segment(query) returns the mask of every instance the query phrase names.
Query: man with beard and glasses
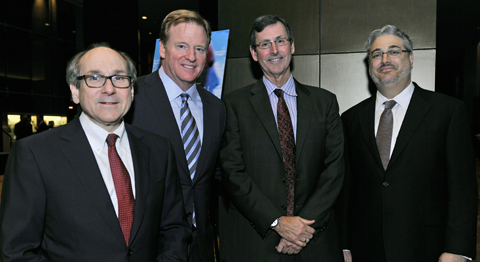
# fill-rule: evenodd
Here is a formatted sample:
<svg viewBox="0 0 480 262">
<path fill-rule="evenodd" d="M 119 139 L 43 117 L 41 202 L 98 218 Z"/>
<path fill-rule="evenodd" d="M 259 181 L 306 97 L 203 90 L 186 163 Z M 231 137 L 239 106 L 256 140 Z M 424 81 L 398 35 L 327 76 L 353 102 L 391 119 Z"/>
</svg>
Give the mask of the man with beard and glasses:
<svg viewBox="0 0 480 262">
<path fill-rule="evenodd" d="M 344 210 L 349 213 L 345 225 L 344 253 L 346 261 L 365 262 L 465 261 L 475 257 L 477 203 L 477 183 L 475 173 L 475 165 L 466 107 L 461 101 L 441 94 L 422 89 L 410 79 L 413 66 L 413 48 L 410 38 L 395 26 L 388 25 L 372 32 L 366 44 L 368 55 L 369 73 L 377 88 L 376 94 L 353 107 L 342 115 L 347 145 L 346 158 L 350 164 L 347 168 Z"/>
<path fill-rule="evenodd" d="M 222 260 L 230 262 L 259 261 L 343 261 L 342 251 L 332 208 L 341 190 L 344 174 L 343 141 L 343 131 L 336 97 L 324 89 L 303 85 L 293 78 L 290 65 L 295 48 L 293 33 L 286 21 L 275 15 L 265 15 L 256 19 L 252 27 L 250 37 L 250 51 L 253 59 L 259 63 L 264 75 L 258 82 L 227 94 L 224 99 L 227 111 L 226 128 L 220 153 L 222 176 L 228 195 L 226 214 L 220 215 L 220 249 Z"/>
</svg>

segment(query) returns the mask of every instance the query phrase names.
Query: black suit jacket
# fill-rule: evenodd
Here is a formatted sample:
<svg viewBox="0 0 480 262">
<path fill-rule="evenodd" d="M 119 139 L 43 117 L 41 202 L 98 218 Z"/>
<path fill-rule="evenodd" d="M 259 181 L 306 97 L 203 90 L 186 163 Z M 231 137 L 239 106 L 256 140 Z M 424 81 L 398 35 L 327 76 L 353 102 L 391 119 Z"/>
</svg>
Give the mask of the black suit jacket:
<svg viewBox="0 0 480 262">
<path fill-rule="evenodd" d="M 283 255 L 277 254 L 275 247 L 280 241 L 280 236 L 269 227 L 276 218 L 286 215 L 287 191 L 285 181 L 285 173 L 277 127 L 265 86 L 261 79 L 256 83 L 225 95 L 224 101 L 227 109 L 227 123 L 220 155 L 222 170 L 222 178 L 231 200 L 227 204 L 227 212 L 220 217 L 220 248 L 222 261 L 279 261 Z M 332 208 L 342 187 L 344 172 L 343 151 L 344 145 L 342 125 L 338 112 L 338 106 L 335 96 L 329 92 L 320 88 L 303 85 L 295 81 L 297 98 L 296 167 L 295 194 L 295 206 L 294 215 L 307 219 L 316 220 L 312 226 L 317 230 L 315 236 L 299 254 L 306 261 L 343 261 L 336 224 L 331 215 Z"/>
<path fill-rule="evenodd" d="M 415 89 L 403 122 L 387 170 L 383 168 L 377 148 L 374 133 L 375 95 L 351 108 L 342 115 L 348 147 L 348 157 L 350 161 L 351 189 L 350 205 L 345 207 L 350 210 L 349 231 L 350 247 L 354 261 L 382 261 L 386 255 L 387 261 L 436 261 L 443 251 L 475 258 L 477 202 L 477 183 L 475 175 L 475 166 L 466 108 L 462 102 L 447 96 L 422 89 L 415 84 Z"/>
<path fill-rule="evenodd" d="M 191 180 L 183 147 L 181 135 L 164 86 L 157 70 L 149 75 L 138 78 L 134 104 L 126 120 L 133 125 L 168 138 L 171 142 L 174 149 L 182 187 L 186 212 L 190 223 L 194 204 L 195 205 L 196 223 L 200 249 L 201 261 L 214 261 L 214 241 L 210 219 L 210 201 L 212 181 L 214 177 L 220 144 L 225 125 L 225 108 L 222 101 L 201 87 L 196 86 L 203 104 L 203 136 L 201 152 L 199 158 L 195 178 Z"/>
<path fill-rule="evenodd" d="M 0 238 L 1 258 L 2 262 L 15 261 L 137 261 L 186 261 L 187 243 L 190 236 L 188 223 L 185 219 L 175 159 L 171 146 L 167 139 L 140 130 L 126 125 L 135 171 L 136 198 L 129 246 L 126 245 L 118 219 L 93 153 L 79 120 L 76 118 L 68 124 L 24 139 L 15 143 L 10 154 L 5 172 L 0 213 L 1 234 Z"/>
</svg>

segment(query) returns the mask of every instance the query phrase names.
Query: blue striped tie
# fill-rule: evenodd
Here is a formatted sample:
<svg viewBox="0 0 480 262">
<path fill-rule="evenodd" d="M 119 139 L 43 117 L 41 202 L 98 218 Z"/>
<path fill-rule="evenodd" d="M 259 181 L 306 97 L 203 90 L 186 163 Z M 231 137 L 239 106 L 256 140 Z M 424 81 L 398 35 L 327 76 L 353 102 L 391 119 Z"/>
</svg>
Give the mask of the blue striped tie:
<svg viewBox="0 0 480 262">
<path fill-rule="evenodd" d="M 192 115 L 187 101 L 190 96 L 186 93 L 182 93 L 181 96 L 182 101 L 180 113 L 181 125 L 181 134 L 184 146 L 185 153 L 190 174 L 191 179 L 193 180 L 195 175 L 197 164 L 201 149 L 201 144 L 199 132 L 194 118 Z M 192 224 L 196 226 L 195 216 L 195 212 L 193 210 L 192 219 Z"/>
</svg>

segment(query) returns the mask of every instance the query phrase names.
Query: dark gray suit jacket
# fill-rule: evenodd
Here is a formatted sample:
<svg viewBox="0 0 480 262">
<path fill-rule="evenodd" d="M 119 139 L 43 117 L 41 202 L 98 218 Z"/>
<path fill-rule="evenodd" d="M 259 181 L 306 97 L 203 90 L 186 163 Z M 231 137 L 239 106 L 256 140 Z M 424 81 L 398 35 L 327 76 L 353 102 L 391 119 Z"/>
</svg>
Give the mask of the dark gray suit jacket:
<svg viewBox="0 0 480 262">
<path fill-rule="evenodd" d="M 348 147 L 348 157 L 351 164 L 348 178 L 350 190 L 350 205 L 343 208 L 350 210 L 349 229 L 349 243 L 346 247 L 351 249 L 354 262 L 381 261 L 386 258 L 388 262 L 421 261 L 437 261 L 442 252 L 449 252 L 474 258 L 476 241 L 477 191 L 474 156 L 471 143 L 471 137 L 466 109 L 461 101 L 447 96 L 422 89 L 415 83 L 415 89 L 399 133 L 388 167 L 384 171 L 376 145 L 374 131 L 375 95 L 348 110 L 342 115 Z"/>
<path fill-rule="evenodd" d="M 277 254 L 275 247 L 280 241 L 280 236 L 269 227 L 276 218 L 286 215 L 287 191 L 285 181 L 285 173 L 277 127 L 265 86 L 261 79 L 256 83 L 225 95 L 224 101 L 227 109 L 227 123 L 220 155 L 222 170 L 222 178 L 230 198 L 227 204 L 227 211 L 220 219 L 220 248 L 222 261 L 279 261 L 283 255 Z M 343 152 L 344 148 L 342 125 L 338 111 L 338 106 L 335 96 L 329 92 L 320 88 L 303 85 L 295 81 L 297 95 L 296 171 L 295 190 L 295 206 L 294 215 L 307 219 L 316 220 L 312 226 L 317 230 L 315 236 L 299 254 L 306 261 L 343 261 L 336 224 L 331 218 L 332 208 L 342 187 L 344 174 Z"/>
<path fill-rule="evenodd" d="M 134 104 L 126 118 L 131 124 L 167 138 L 171 141 L 175 154 L 181 182 L 186 212 L 190 223 L 192 215 L 193 207 L 195 205 L 196 222 L 199 241 L 200 253 L 202 261 L 209 262 L 214 260 L 214 241 L 211 224 L 210 211 L 211 188 L 215 173 L 217 160 L 222 136 L 225 126 L 225 108 L 221 100 L 201 87 L 197 86 L 197 90 L 202 100 L 203 106 L 203 137 L 202 146 L 195 177 L 191 180 L 183 147 L 182 138 L 163 84 L 157 71 L 146 76 L 140 77 L 137 82 Z"/>
<path fill-rule="evenodd" d="M 10 153 L 5 173 L 0 212 L 1 233 L 0 238 L 1 258 L 2 262 L 15 261 L 134 261 L 138 262 L 155 261 L 186 261 L 187 243 L 190 236 L 188 224 L 184 217 L 180 185 L 172 147 L 167 139 L 152 134 L 126 125 L 135 171 L 136 198 L 131 233 L 128 248 L 125 242 L 120 225 L 94 155 L 78 118 L 74 118 L 69 124 L 20 140 L 15 143 Z"/>
</svg>

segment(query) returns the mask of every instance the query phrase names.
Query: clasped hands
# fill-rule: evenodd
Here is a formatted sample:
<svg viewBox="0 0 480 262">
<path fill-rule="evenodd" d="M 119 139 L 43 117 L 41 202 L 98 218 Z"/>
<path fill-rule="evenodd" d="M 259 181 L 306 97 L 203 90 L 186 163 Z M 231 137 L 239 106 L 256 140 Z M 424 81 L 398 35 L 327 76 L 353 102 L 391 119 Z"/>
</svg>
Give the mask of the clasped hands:
<svg viewBox="0 0 480 262">
<path fill-rule="evenodd" d="M 307 220 L 302 218 L 298 216 L 282 216 L 280 219 L 279 224 L 273 229 L 282 237 L 278 245 L 275 247 L 278 253 L 289 254 L 289 255 L 298 254 L 308 243 L 312 239 L 315 232 L 314 228 L 310 227 L 316 220 Z"/>
</svg>

